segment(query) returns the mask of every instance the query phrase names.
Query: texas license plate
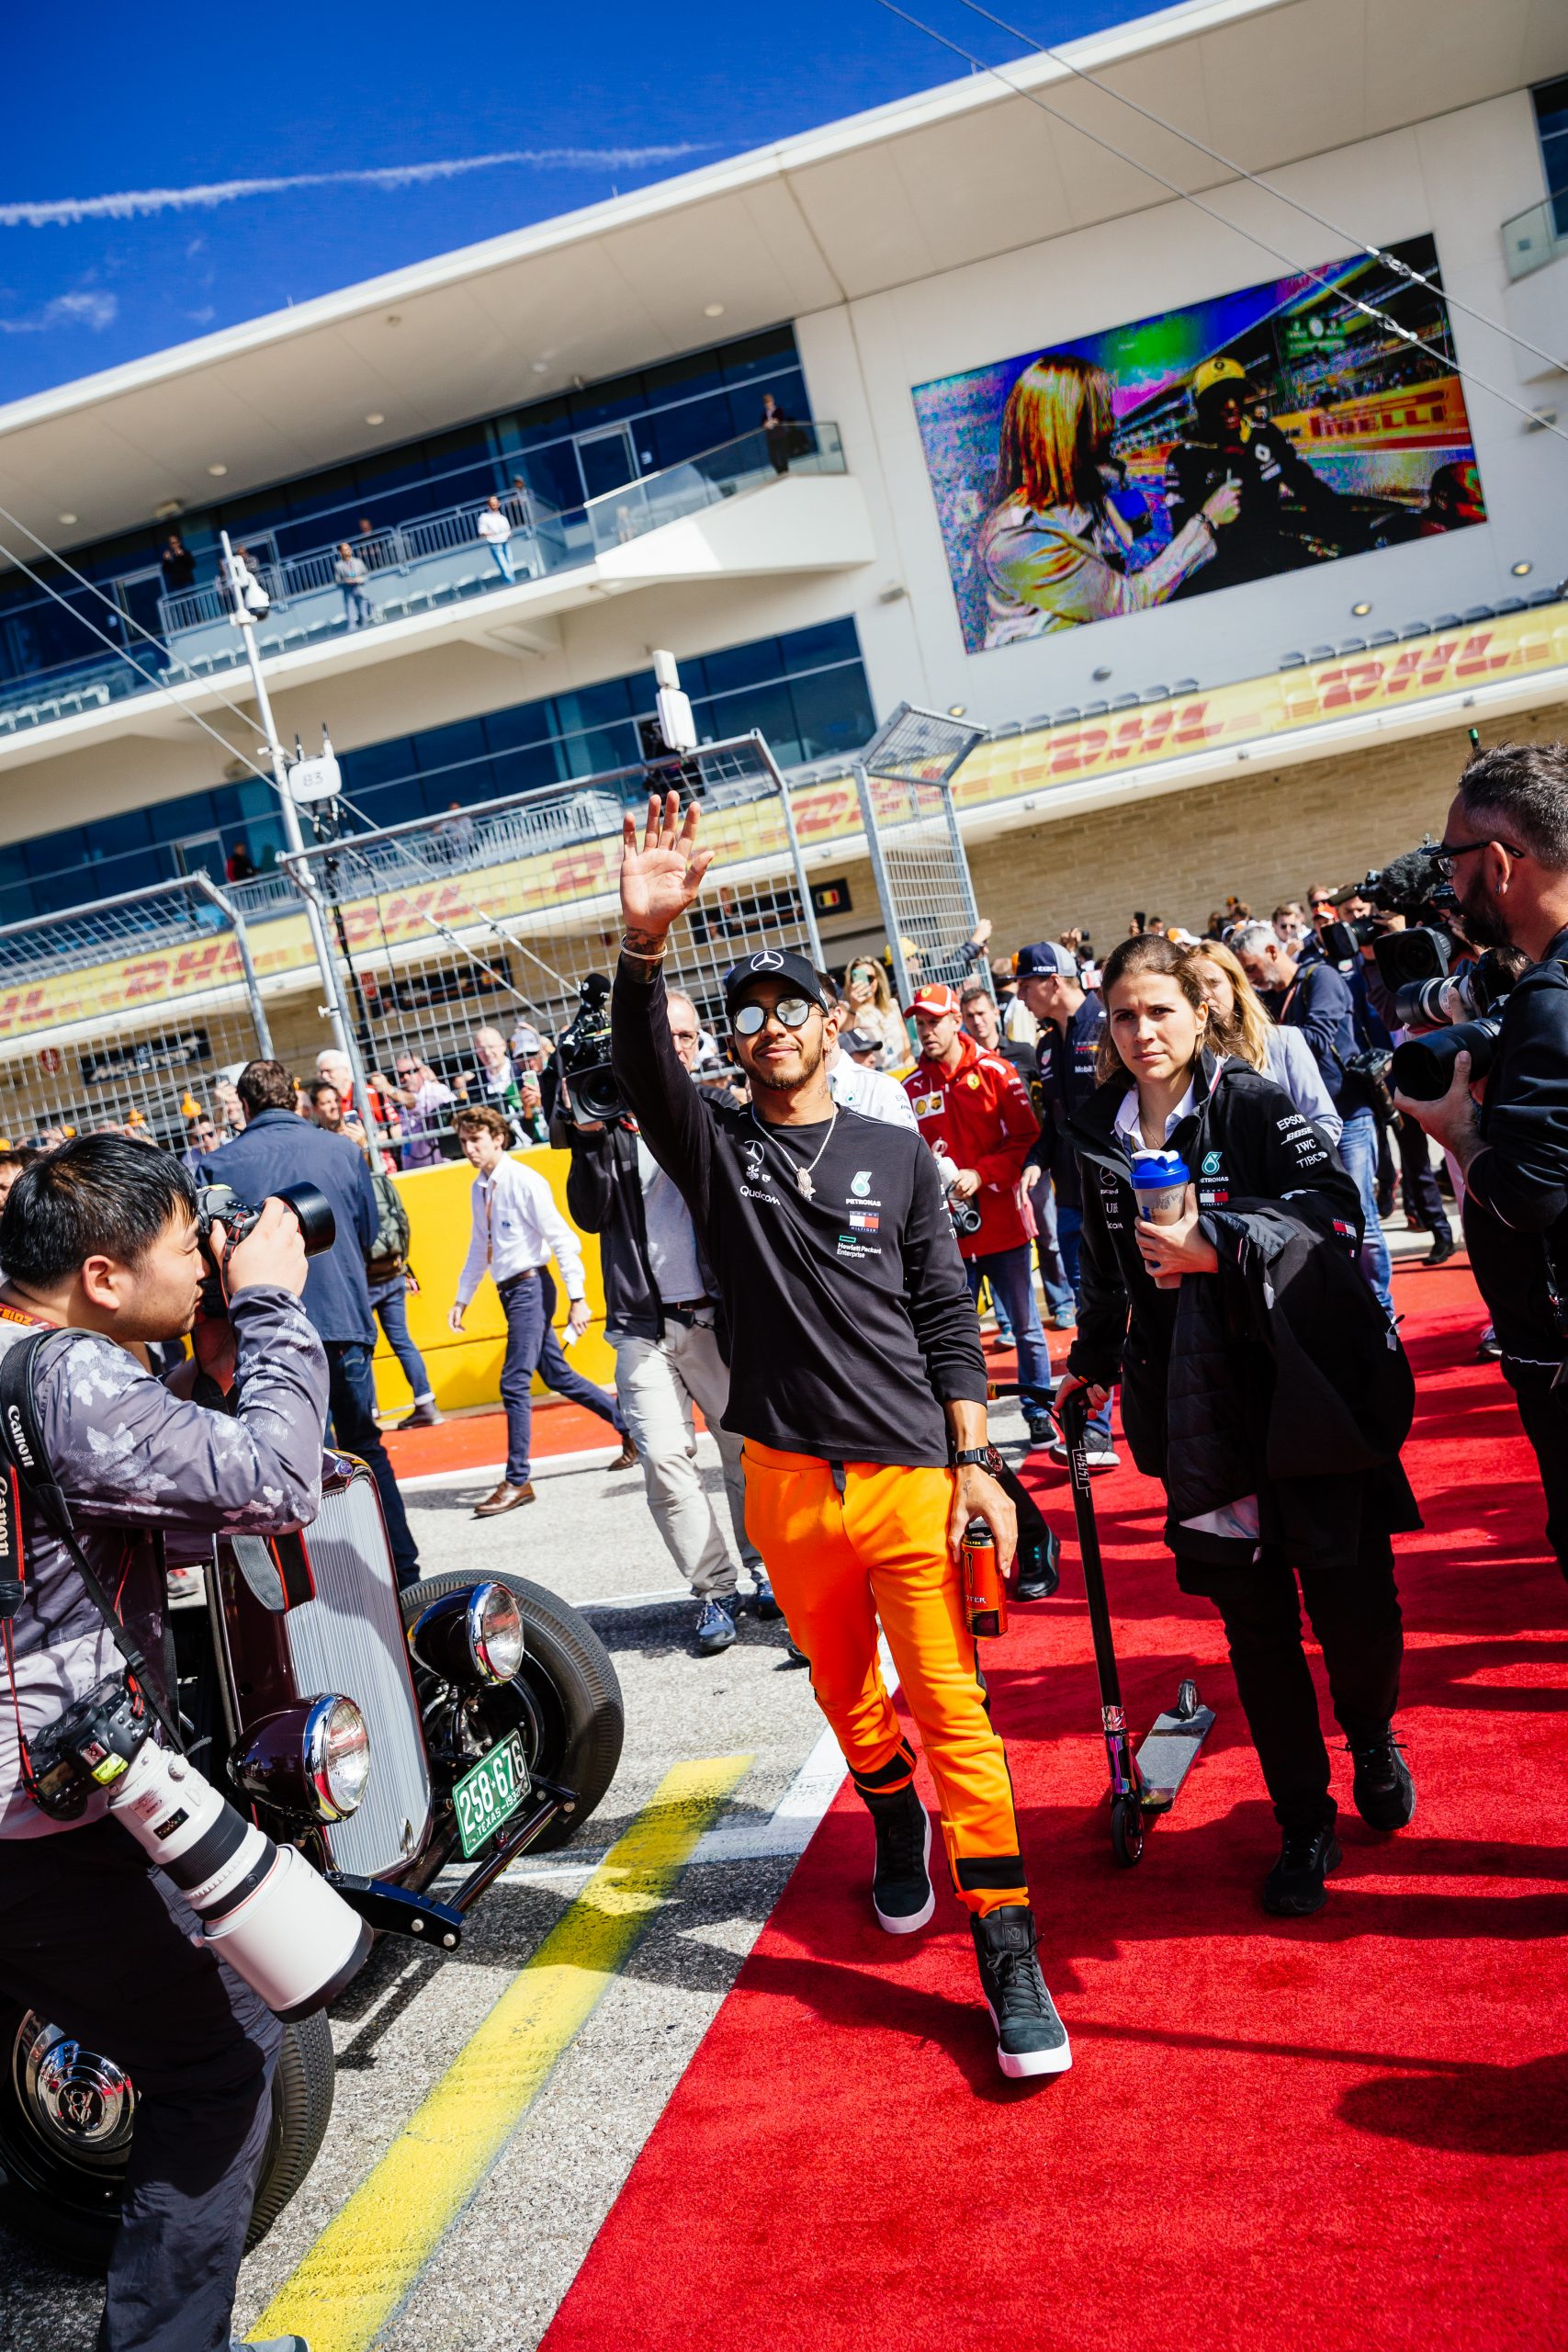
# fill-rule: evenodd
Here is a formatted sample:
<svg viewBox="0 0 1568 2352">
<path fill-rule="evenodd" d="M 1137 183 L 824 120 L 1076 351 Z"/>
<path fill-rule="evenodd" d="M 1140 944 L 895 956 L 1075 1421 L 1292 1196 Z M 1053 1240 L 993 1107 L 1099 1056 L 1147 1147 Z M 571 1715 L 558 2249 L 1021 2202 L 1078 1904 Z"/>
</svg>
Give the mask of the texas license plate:
<svg viewBox="0 0 1568 2352">
<path fill-rule="evenodd" d="M 520 1734 L 514 1732 L 490 1751 L 480 1762 L 455 1786 L 454 1802 L 463 1857 L 469 1858 L 522 1806 L 530 1791 L 530 1781 Z"/>
</svg>

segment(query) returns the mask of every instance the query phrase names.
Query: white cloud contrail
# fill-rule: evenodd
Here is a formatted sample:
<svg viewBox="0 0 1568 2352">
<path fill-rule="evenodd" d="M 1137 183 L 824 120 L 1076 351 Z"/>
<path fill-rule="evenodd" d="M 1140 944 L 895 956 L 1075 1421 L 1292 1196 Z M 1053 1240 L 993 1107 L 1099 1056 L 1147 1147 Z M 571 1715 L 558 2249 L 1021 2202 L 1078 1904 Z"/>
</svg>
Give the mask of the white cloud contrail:
<svg viewBox="0 0 1568 2352">
<path fill-rule="evenodd" d="M 449 179 L 479 171 L 513 166 L 560 169 L 634 169 L 677 161 L 706 151 L 711 142 L 682 142 L 662 145 L 525 150 L 402 165 L 238 179 L 176 188 L 153 188 L 92 197 L 0 202 L 0 227 L 69 225 L 95 220 L 126 220 L 165 212 L 212 208 L 251 198 L 319 187 L 358 186 L 390 189 Z"/>
<path fill-rule="evenodd" d="M 36 311 L 17 318 L 0 317 L 0 334 L 47 333 L 60 326 L 84 326 L 99 333 L 114 322 L 119 313 L 117 296 L 93 289 L 81 289 L 54 297 Z"/>
</svg>

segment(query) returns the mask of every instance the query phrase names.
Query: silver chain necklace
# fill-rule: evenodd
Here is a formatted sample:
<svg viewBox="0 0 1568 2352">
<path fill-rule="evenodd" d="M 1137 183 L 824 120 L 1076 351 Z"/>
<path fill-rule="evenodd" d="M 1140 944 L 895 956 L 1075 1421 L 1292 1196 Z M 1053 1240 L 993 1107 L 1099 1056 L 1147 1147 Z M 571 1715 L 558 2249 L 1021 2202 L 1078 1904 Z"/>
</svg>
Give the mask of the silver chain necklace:
<svg viewBox="0 0 1568 2352">
<path fill-rule="evenodd" d="M 812 1172 L 818 1163 L 830 1141 L 836 1124 L 838 1106 L 835 1102 L 829 1118 L 828 1131 L 818 1150 L 807 1165 L 795 1170 L 795 1189 L 804 1199 L 814 1198 L 816 1188 L 812 1181 Z M 754 1104 L 749 1106 L 753 1124 L 765 1140 L 768 1136 L 768 1128 L 758 1117 Z"/>
</svg>

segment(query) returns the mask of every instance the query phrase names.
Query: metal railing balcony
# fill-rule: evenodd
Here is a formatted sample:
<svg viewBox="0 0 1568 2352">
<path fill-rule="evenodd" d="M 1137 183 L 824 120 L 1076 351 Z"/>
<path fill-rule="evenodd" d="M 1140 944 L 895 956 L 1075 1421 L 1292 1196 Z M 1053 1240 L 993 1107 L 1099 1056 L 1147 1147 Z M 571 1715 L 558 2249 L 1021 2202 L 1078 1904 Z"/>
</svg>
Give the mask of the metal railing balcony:
<svg viewBox="0 0 1568 2352">
<path fill-rule="evenodd" d="M 1549 196 L 1544 201 L 1504 221 L 1502 234 L 1507 271 L 1510 280 L 1518 280 L 1568 253 L 1568 190 Z"/>
<path fill-rule="evenodd" d="M 502 564 L 478 531 L 487 501 L 472 499 L 347 541 L 367 568 L 367 621 L 354 613 L 335 575 L 342 538 L 287 558 L 279 555 L 272 532 L 251 532 L 241 542 L 271 605 L 258 627 L 258 646 L 265 658 L 543 577 L 590 566 L 602 555 L 663 526 L 792 473 L 845 473 L 839 427 L 830 422 L 797 422 L 747 434 L 570 509 L 555 510 L 516 489 L 496 493 L 513 528 Z M 144 671 L 160 671 L 164 684 L 212 675 L 243 662 L 225 584 L 216 581 L 159 599 L 163 647 L 128 636 L 127 650 Z M 0 687 L 0 738 L 152 689 L 151 681 L 112 656 L 96 656 Z"/>
</svg>

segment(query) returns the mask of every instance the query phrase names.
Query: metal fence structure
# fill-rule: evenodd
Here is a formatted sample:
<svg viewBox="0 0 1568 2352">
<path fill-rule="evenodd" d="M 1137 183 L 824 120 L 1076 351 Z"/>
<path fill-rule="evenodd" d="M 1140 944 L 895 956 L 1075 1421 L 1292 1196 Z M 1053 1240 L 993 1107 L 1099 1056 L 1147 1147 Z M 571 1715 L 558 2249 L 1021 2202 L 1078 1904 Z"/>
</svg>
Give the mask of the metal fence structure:
<svg viewBox="0 0 1568 2352">
<path fill-rule="evenodd" d="M 930 712 L 904 704 L 893 712 L 854 763 L 856 787 L 894 972 L 897 1000 L 903 1006 L 924 982 L 946 981 L 955 986 L 976 967 L 989 983 L 988 967 L 983 959 L 977 967 L 962 952 L 979 918 L 953 799 L 951 780 L 985 731 L 949 715 Z"/>
<path fill-rule="evenodd" d="M 486 1092 L 477 1031 L 494 1028 L 518 1061 L 535 1064 L 579 1011 L 585 979 L 613 974 L 620 933 L 618 876 L 623 813 L 656 786 L 698 804 L 713 862 L 697 903 L 675 933 L 667 971 L 722 1042 L 722 977 L 730 965 L 758 947 L 791 948 L 825 962 L 786 784 L 763 737 L 754 734 L 381 830 L 352 831 L 346 812 L 327 809 L 321 840 L 282 857 L 276 875 L 224 889 L 202 873 L 0 929 L 0 1140 L 15 1143 L 91 1129 L 127 1128 L 177 1149 L 191 1143 L 197 1122 L 222 1112 L 221 1083 L 248 1059 L 274 1052 L 255 965 L 260 957 L 290 1064 L 307 1078 L 322 1029 L 321 999 L 338 1001 L 364 1076 L 374 1076 L 384 1139 L 405 1167 L 451 1154 L 456 1110 Z M 901 1004 L 923 978 L 962 978 L 976 910 L 952 795 L 952 777 L 981 733 L 947 717 L 901 707 L 854 765 L 860 808 Z M 321 913 L 325 954 L 311 951 L 306 899 Z"/>
<path fill-rule="evenodd" d="M 645 786 L 674 787 L 702 808 L 703 841 L 716 852 L 710 880 L 672 941 L 668 978 L 691 995 L 707 1029 L 721 1023 L 723 973 L 742 956 L 760 946 L 795 948 L 821 963 L 821 948 L 784 782 L 763 739 L 756 733 L 703 747 L 680 758 L 608 772 L 546 792 L 532 792 L 378 831 L 344 833 L 280 860 L 296 881 L 317 899 L 338 952 L 344 991 L 361 1062 L 390 1106 L 388 1135 L 406 1165 L 418 1165 L 441 1152 L 461 1103 L 484 1099 L 476 1032 L 491 1027 L 510 1045 L 520 1029 L 551 1040 L 572 1020 L 590 974 L 613 975 L 620 933 L 618 876 L 623 812 Z"/>
<path fill-rule="evenodd" d="M 273 1049 L 246 925 L 230 899 L 202 872 L 135 892 L 0 927 L 0 1136 L 8 1146 L 109 1127 L 141 1133 L 177 1150 L 192 1139 L 194 1122 L 219 1110 L 217 1089 L 224 1074 Z"/>
</svg>

